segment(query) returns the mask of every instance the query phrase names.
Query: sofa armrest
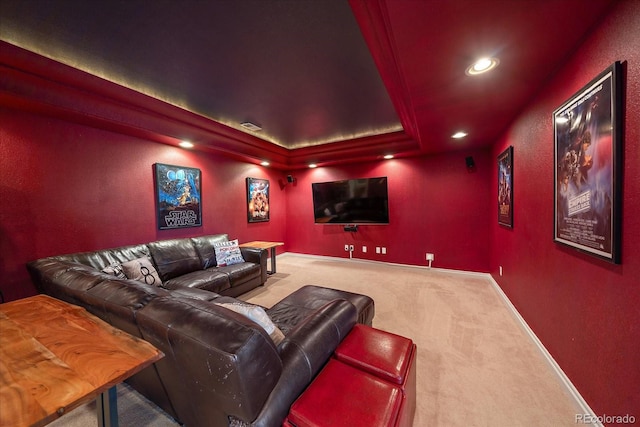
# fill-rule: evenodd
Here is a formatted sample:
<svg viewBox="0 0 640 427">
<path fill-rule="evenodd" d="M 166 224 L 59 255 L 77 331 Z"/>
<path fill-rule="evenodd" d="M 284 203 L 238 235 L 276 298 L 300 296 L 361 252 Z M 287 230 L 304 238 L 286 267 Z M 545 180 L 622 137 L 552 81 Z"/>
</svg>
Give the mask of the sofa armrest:
<svg viewBox="0 0 640 427">
<path fill-rule="evenodd" d="M 250 247 L 241 247 L 240 249 L 243 257 L 246 262 L 251 262 L 260 265 L 261 273 L 261 281 L 262 283 L 266 282 L 267 278 L 267 265 L 268 251 L 265 249 Z"/>
<path fill-rule="evenodd" d="M 155 299 L 137 313 L 137 320 L 144 339 L 165 353 L 165 357 L 155 364 L 176 412 L 181 415 L 180 421 L 186 425 L 226 426 L 229 414 L 244 419 L 251 419 L 258 415 L 281 374 L 282 364 L 276 347 L 263 329 L 247 318 L 208 301 L 173 296 Z"/>
<path fill-rule="evenodd" d="M 277 425 L 281 425 L 287 415 L 291 405 L 311 382 L 329 359 L 339 344 L 354 326 L 357 319 L 357 310 L 352 304 L 345 300 L 333 300 L 315 311 L 288 333 L 284 340 L 278 345 L 283 365 L 283 370 L 279 380 L 270 394 L 258 417 L 250 425 L 266 427 Z"/>
</svg>

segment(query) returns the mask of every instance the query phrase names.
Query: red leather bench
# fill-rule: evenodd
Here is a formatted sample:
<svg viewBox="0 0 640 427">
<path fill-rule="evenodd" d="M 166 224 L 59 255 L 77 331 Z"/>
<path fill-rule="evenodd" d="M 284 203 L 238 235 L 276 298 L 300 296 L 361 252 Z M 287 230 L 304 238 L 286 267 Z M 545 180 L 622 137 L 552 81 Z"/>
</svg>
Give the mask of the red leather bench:
<svg viewBox="0 0 640 427">
<path fill-rule="evenodd" d="M 333 357 L 304 392 L 292 406 L 287 419 L 283 425 L 287 427 L 334 427 L 339 426 L 362 427 L 412 427 L 416 404 L 416 369 L 415 364 L 416 346 L 411 339 L 363 325 L 357 324 L 337 348 Z"/>
</svg>

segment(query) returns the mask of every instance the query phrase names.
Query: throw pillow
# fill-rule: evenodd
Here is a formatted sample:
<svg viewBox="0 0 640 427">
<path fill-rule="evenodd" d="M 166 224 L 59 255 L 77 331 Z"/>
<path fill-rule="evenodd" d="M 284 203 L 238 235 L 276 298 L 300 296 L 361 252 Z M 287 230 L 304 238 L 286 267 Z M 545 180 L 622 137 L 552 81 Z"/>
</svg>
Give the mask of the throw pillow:
<svg viewBox="0 0 640 427">
<path fill-rule="evenodd" d="M 122 268 L 125 274 L 128 279 L 136 280 L 149 285 L 161 286 L 162 283 L 156 270 L 148 257 L 143 257 L 123 263 Z"/>
<path fill-rule="evenodd" d="M 123 279 L 127 279 L 127 278 L 120 263 L 115 263 L 108 266 L 101 270 L 103 272 L 117 277 L 118 278 Z"/>
<path fill-rule="evenodd" d="M 236 239 L 231 241 L 219 242 L 214 243 L 214 246 L 216 257 L 217 266 L 221 267 L 241 263 L 245 261 L 242 256 L 241 251 L 238 245 L 238 240 Z"/>
<path fill-rule="evenodd" d="M 276 346 L 284 339 L 284 335 L 280 329 L 276 326 L 268 316 L 263 308 L 258 306 L 240 303 L 216 303 L 215 304 L 243 315 L 256 323 L 264 329 L 269 335 Z"/>
</svg>

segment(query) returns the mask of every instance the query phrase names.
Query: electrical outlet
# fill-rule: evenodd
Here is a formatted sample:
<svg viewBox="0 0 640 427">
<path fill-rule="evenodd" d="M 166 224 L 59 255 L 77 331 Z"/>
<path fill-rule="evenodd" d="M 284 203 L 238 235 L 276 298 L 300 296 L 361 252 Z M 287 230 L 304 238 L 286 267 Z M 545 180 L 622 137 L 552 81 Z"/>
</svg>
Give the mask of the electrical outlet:
<svg viewBox="0 0 640 427">
<path fill-rule="evenodd" d="M 381 250 L 382 250 L 382 254 L 387 254 L 387 250 L 386 247 L 382 247 Z"/>
<path fill-rule="evenodd" d="M 349 251 L 352 252 L 354 251 L 354 245 L 349 245 Z"/>
<path fill-rule="evenodd" d="M 432 253 L 427 253 L 426 256 L 426 260 L 429 261 L 434 261 L 434 254 Z"/>
<path fill-rule="evenodd" d="M 503 267 L 501 266 L 499 266 L 499 275 L 502 276 L 503 276 Z"/>
<path fill-rule="evenodd" d="M 349 251 L 349 245 L 345 244 L 344 246 L 344 250 L 347 251 Z"/>
<path fill-rule="evenodd" d="M 367 246 L 362 246 L 362 251 L 363 253 L 367 253 Z"/>
<path fill-rule="evenodd" d="M 380 254 L 381 252 L 380 247 L 376 247 L 376 254 Z"/>
</svg>

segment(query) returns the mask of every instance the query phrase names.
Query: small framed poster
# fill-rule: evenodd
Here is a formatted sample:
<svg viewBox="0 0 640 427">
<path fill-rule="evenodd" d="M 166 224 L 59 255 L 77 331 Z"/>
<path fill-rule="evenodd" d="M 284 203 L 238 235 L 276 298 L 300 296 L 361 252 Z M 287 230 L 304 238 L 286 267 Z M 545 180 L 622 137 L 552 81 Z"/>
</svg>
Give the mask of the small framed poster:
<svg viewBox="0 0 640 427">
<path fill-rule="evenodd" d="M 511 228 L 513 227 L 513 146 L 510 146 L 498 156 L 498 224 Z"/>
<path fill-rule="evenodd" d="M 157 222 L 159 230 L 202 226 L 201 198 L 201 174 L 200 169 L 157 163 L 154 164 Z"/>
<path fill-rule="evenodd" d="M 247 196 L 247 217 L 249 223 L 270 221 L 270 214 L 269 181 L 265 179 L 251 178 L 246 178 Z"/>
</svg>

